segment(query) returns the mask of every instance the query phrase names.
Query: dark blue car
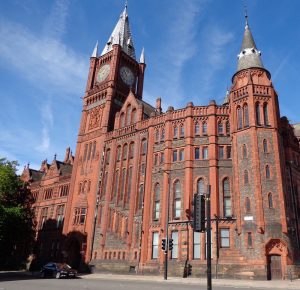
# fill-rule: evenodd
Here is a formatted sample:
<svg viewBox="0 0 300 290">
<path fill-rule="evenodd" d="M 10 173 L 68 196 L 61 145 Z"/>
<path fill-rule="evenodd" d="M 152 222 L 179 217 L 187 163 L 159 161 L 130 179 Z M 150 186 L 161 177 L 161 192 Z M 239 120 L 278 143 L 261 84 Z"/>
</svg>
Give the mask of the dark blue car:
<svg viewBox="0 0 300 290">
<path fill-rule="evenodd" d="M 71 268 L 68 264 L 64 263 L 57 263 L 51 262 L 49 263 L 48 263 L 42 267 L 40 272 L 42 278 L 49 277 L 54 277 L 58 279 L 61 278 L 65 277 L 68 278 L 75 278 L 77 274 L 77 272 L 76 270 Z"/>
</svg>

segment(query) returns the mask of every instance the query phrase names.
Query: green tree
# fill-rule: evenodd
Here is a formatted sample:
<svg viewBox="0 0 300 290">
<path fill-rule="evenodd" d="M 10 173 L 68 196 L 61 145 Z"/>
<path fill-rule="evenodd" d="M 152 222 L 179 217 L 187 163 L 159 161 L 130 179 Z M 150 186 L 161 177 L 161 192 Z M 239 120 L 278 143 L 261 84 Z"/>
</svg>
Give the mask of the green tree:
<svg viewBox="0 0 300 290">
<path fill-rule="evenodd" d="M 32 208 L 32 197 L 28 185 L 23 182 L 16 173 L 17 162 L 4 159 L 0 159 L 0 250 L 0 269 L 14 269 L 23 267 L 27 257 L 30 254 L 34 239 L 34 214 Z"/>
</svg>

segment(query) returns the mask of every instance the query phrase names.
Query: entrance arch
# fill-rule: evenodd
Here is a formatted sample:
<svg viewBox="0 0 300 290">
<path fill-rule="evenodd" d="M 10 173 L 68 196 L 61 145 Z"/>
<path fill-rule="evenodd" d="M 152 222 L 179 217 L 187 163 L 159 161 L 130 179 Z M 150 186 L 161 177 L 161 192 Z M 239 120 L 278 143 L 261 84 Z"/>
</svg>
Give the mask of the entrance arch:
<svg viewBox="0 0 300 290">
<path fill-rule="evenodd" d="M 270 239 L 267 243 L 265 247 L 266 254 L 267 270 L 267 279 L 270 280 L 283 279 L 286 268 L 287 262 L 287 258 L 288 252 L 286 244 L 280 239 Z"/>
</svg>

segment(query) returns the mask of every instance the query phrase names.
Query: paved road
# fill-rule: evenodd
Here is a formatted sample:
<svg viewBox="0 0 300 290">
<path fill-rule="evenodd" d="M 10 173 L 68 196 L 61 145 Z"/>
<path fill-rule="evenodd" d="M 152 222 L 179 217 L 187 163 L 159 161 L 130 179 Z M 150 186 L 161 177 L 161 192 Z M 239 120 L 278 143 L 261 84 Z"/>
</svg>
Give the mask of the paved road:
<svg viewBox="0 0 300 290">
<path fill-rule="evenodd" d="M 179 289 L 194 290 L 207 290 L 206 286 L 196 285 L 184 285 L 181 283 L 170 283 L 161 281 L 161 277 L 158 281 L 126 281 L 98 279 L 59 279 L 32 279 L 28 277 L 23 279 L 7 281 L 0 280 L 0 290 L 70 290 L 133 290 L 165 290 L 170 289 L 175 290 Z M 234 290 L 238 289 L 242 290 L 251 289 L 262 290 L 262 288 L 251 288 L 253 287 L 242 288 L 239 286 L 213 286 L 213 290 Z"/>
</svg>

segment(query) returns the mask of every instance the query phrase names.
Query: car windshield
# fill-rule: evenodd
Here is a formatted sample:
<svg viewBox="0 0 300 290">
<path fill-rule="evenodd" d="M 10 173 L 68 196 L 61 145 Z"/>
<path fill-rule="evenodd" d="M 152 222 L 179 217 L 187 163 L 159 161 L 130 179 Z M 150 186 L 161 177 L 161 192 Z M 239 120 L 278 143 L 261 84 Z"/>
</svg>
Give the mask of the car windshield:
<svg viewBox="0 0 300 290">
<path fill-rule="evenodd" d="M 67 264 L 57 264 L 58 268 L 61 269 L 71 269 L 71 267 Z"/>
</svg>

